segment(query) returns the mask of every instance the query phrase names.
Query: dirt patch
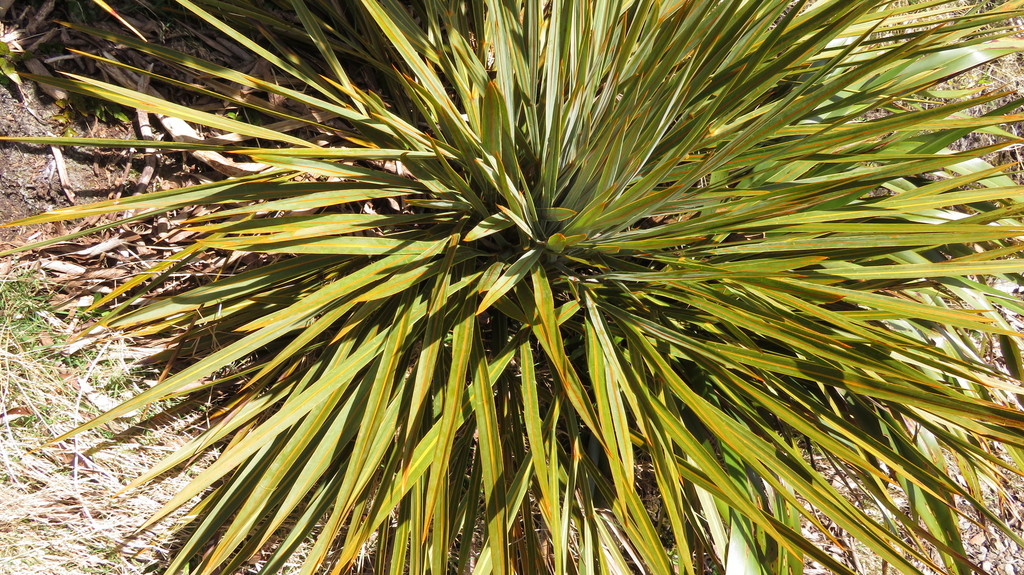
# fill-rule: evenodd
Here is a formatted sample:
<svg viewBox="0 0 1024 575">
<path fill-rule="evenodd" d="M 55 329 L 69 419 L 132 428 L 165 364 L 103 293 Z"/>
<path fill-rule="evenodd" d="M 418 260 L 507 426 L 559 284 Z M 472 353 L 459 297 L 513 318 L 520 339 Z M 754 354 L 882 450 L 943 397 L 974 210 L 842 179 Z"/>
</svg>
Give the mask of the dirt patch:
<svg viewBox="0 0 1024 575">
<path fill-rule="evenodd" d="M 52 209 L 78 203 L 86 203 L 105 197 L 117 186 L 117 177 L 110 169 L 110 154 L 95 154 L 90 151 L 65 149 L 58 155 L 48 146 L 1 142 L 0 150 L 0 223 L 7 223 Z M 26 83 L 20 88 L 15 87 L 12 91 L 0 90 L 0 136 L 35 137 L 55 136 L 65 128 L 53 117 L 62 111 L 44 95 L 40 96 L 33 85 Z M 37 232 L 50 232 L 51 228 L 32 227 L 22 228 L 0 227 L 0 244 L 19 244 Z M 118 132 L 126 132 L 131 127 L 103 126 L 104 135 L 116 137 Z"/>
<path fill-rule="evenodd" d="M 50 146 L 0 142 L 0 225 L 56 208 L 107 198 L 198 183 L 192 174 L 218 178 L 224 177 L 184 154 L 151 154 L 146 158 L 140 151 L 63 147 L 55 153 Z M 0 40 L 7 44 L 19 73 L 56 76 L 70 72 L 141 90 L 137 77 L 128 78 L 122 71 L 67 52 L 72 48 L 89 53 L 98 53 L 145 68 L 158 65 L 155 71 L 188 83 L 192 78 L 114 43 L 56 23 L 66 21 L 124 33 L 124 27 L 90 2 L 41 1 L 16 4 L 0 22 Z M 37 85 L 24 78 L 20 87 L 8 82 L 10 88 L 0 88 L 0 136 L 31 137 L 70 136 L 115 139 L 135 139 L 145 136 L 132 109 Z M 210 39 L 187 26 L 169 26 L 160 19 L 161 10 L 137 0 L 113 0 L 109 3 L 131 20 L 132 26 L 164 44 L 224 65 L 238 65 L 240 55 L 218 43 L 204 44 Z M 61 224 L 47 227 L 0 228 L 0 250 L 67 233 Z M 164 95 L 183 104 L 208 105 L 211 101 L 196 102 L 194 94 L 172 90 Z M 146 122 L 157 124 L 156 119 L 147 117 Z"/>
<path fill-rule="evenodd" d="M 6 223 L 69 203 L 66 199 L 61 201 L 63 195 L 56 170 L 56 165 L 51 152 L 40 146 L 33 147 L 4 141 L 2 148 L 3 160 L 0 164 L 0 223 Z M 38 102 L 33 86 L 26 86 L 24 92 L 26 96 L 24 105 L 8 91 L 0 91 L 0 136 L 47 136 L 51 128 L 40 114 L 53 116 L 51 112 Z M 0 228 L 0 241 L 9 241 L 25 232 L 10 228 Z"/>
</svg>

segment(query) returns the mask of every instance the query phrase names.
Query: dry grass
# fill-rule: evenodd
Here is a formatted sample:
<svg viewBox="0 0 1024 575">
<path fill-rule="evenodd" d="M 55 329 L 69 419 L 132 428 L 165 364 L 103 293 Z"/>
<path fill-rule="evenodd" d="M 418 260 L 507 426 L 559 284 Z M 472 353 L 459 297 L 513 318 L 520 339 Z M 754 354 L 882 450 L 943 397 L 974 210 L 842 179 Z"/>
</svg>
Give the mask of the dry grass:
<svg viewBox="0 0 1024 575">
<path fill-rule="evenodd" d="M 193 398 L 174 406 L 164 405 L 123 418 L 57 443 L 50 442 L 153 384 L 163 365 L 147 365 L 146 360 L 159 351 L 113 335 L 85 342 L 72 340 L 92 319 L 74 305 L 58 311 L 53 304 L 67 300 L 46 277 L 38 264 L 17 266 L 0 260 L 0 409 L 0 575 L 123 575 L 159 572 L 179 541 L 155 537 L 187 512 L 189 504 L 144 534 L 136 530 L 218 455 L 216 448 L 204 454 L 189 468 L 170 473 L 139 488 L 121 494 L 125 486 L 206 427 L 205 412 L 215 403 L 210 396 Z M 285 566 L 284 573 L 297 572 L 300 556 Z M 250 565 L 239 573 L 257 573 L 258 566 Z"/>
<path fill-rule="evenodd" d="M 0 575 L 85 574 L 136 574 L 166 556 L 165 545 L 132 535 L 136 528 L 189 480 L 183 474 L 167 477 L 145 489 L 118 496 L 123 486 L 181 443 L 196 416 L 162 422 L 147 421 L 142 413 L 50 446 L 46 442 L 101 413 L 103 409 L 136 393 L 154 374 L 138 366 L 137 361 L 151 352 L 115 338 L 97 342 L 77 350 L 66 344 L 86 318 L 74 307 L 71 312 L 48 312 L 52 286 L 47 285 L 38 271 L 0 273 L 0 308 L 4 311 L 0 325 Z"/>
</svg>

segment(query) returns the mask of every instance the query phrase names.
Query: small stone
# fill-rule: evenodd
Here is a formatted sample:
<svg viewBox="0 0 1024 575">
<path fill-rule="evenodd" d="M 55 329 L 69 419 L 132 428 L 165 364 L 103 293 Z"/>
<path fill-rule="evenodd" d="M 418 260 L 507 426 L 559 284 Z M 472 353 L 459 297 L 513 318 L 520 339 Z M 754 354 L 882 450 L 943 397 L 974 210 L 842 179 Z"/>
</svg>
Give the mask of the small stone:
<svg viewBox="0 0 1024 575">
<path fill-rule="evenodd" d="M 1003 570 L 1006 574 L 1007 575 L 1016 575 L 1016 570 L 1014 566 L 1012 564 L 1008 563 L 1004 563 L 1002 566 Z"/>
<path fill-rule="evenodd" d="M 969 543 L 973 546 L 979 546 L 983 544 L 986 540 L 986 536 L 984 532 L 980 532 L 970 538 Z"/>
<path fill-rule="evenodd" d="M 990 561 L 983 561 L 982 566 L 983 570 L 988 573 L 991 573 L 993 568 L 993 563 Z"/>
<path fill-rule="evenodd" d="M 1002 540 L 997 538 L 993 542 L 993 544 L 996 550 L 1000 552 L 1004 551 L 1006 549 L 1006 545 Z"/>
</svg>

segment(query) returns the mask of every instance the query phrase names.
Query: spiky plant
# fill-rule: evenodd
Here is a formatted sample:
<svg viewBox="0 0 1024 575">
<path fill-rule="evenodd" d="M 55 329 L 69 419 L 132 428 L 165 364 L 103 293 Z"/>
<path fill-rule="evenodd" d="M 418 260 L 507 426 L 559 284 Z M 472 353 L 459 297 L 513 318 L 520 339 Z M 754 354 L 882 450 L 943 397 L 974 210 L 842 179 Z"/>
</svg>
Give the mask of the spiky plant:
<svg viewBox="0 0 1024 575">
<path fill-rule="evenodd" d="M 1012 103 L 975 118 L 965 112 L 1005 95 L 940 91 L 941 82 L 1024 46 L 1002 26 L 1022 2 L 966 10 L 951 2 L 892 3 L 873 0 L 481 1 L 179 0 L 194 15 L 274 68 L 259 77 L 126 36 L 89 31 L 195 75 L 188 83 L 133 67 L 131 71 L 282 123 L 246 123 L 84 77 L 35 80 L 251 139 L 262 145 L 66 139 L 61 144 L 214 151 L 266 163 L 265 173 L 61 210 L 24 221 L 42 222 L 129 210 L 150 215 L 199 204 L 210 210 L 185 225 L 204 237 L 105 300 L 131 296 L 102 324 L 137 334 L 175 331 L 216 345 L 207 356 L 86 426 L 93 427 L 147 404 L 218 384 L 212 377 L 242 358 L 256 358 L 211 427 L 135 483 L 140 485 L 215 445 L 225 450 L 153 520 L 202 495 L 179 529 L 187 535 L 168 572 L 231 573 L 259 553 L 269 574 L 306 544 L 303 574 L 327 566 L 341 574 L 369 556 L 377 573 L 800 573 L 807 561 L 853 573 L 808 537 L 831 537 L 822 516 L 900 572 L 972 573 L 957 526 L 962 516 L 999 526 L 1024 545 L 982 502 L 983 489 L 1023 462 L 1024 415 L 1015 404 L 1021 370 L 1019 337 L 1001 314 L 1024 313 L 1024 304 L 985 283 L 992 276 L 1019 283 L 1024 189 L 979 157 L 1012 142 L 999 125 L 1014 120 Z M 145 305 L 130 303 L 205 249 L 285 254 L 272 263 Z M 977 130 L 1008 138 L 993 147 L 953 153 L 950 144 Z M 996 342 L 1006 366 L 993 365 L 989 342 Z"/>
</svg>

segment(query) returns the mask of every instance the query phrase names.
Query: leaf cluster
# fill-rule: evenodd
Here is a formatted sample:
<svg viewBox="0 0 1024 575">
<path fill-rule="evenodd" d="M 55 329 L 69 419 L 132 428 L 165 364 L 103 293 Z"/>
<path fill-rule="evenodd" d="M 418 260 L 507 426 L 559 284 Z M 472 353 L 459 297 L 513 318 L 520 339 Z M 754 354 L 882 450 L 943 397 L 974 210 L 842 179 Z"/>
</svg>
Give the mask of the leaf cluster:
<svg viewBox="0 0 1024 575">
<path fill-rule="evenodd" d="M 171 572 L 232 572 L 273 542 L 263 570 L 273 573 L 311 537 L 304 572 L 348 572 L 366 556 L 388 573 L 703 573 L 707 561 L 729 573 L 799 573 L 810 559 L 838 573 L 853 573 L 804 534 L 827 531 L 815 509 L 902 573 L 973 572 L 957 528 L 963 500 L 987 522 L 1010 531 L 980 500 L 984 487 L 1022 462 L 1024 415 L 1015 403 L 1021 370 L 1019 337 L 1002 313 L 1024 314 L 1022 302 L 989 286 L 988 276 L 1019 283 L 1024 188 L 980 157 L 1014 140 L 1000 125 L 1021 120 L 1010 104 L 977 118 L 965 110 L 1004 95 L 992 92 L 954 103 L 940 99 L 940 82 L 1023 47 L 1001 23 L 1020 14 L 1020 1 L 969 10 L 940 0 L 902 4 L 870 0 L 516 1 L 279 0 L 259 7 L 240 0 L 178 0 L 184 8 L 276 69 L 272 80 L 110 32 L 88 30 L 196 75 L 195 84 L 94 57 L 270 119 L 258 124 L 195 109 L 84 76 L 42 80 L 67 90 L 206 126 L 222 135 L 198 143 L 65 139 L 46 143 L 213 151 L 270 165 L 257 175 L 66 209 L 26 220 L 36 222 L 130 210 L 150 215 L 199 204 L 211 211 L 187 224 L 204 238 L 103 299 L 122 302 L 104 325 L 143 334 L 177 330 L 215 344 L 209 355 L 84 427 L 93 427 L 146 404 L 218 384 L 212 376 L 243 357 L 259 357 L 211 427 L 135 483 L 140 484 L 224 441 L 225 452 L 153 520 L 200 496 Z M 141 307 L 131 303 L 202 251 L 213 249 L 282 254 L 289 257 Z M 976 130 L 1006 138 L 1000 146 L 953 153 L 949 144 Z M 834 488 L 811 452 L 857 487 L 853 495 Z M 989 364 L 983 341 L 998 341 L 1007 371 Z M 656 485 L 657 502 L 640 497 L 639 472 Z"/>
</svg>

